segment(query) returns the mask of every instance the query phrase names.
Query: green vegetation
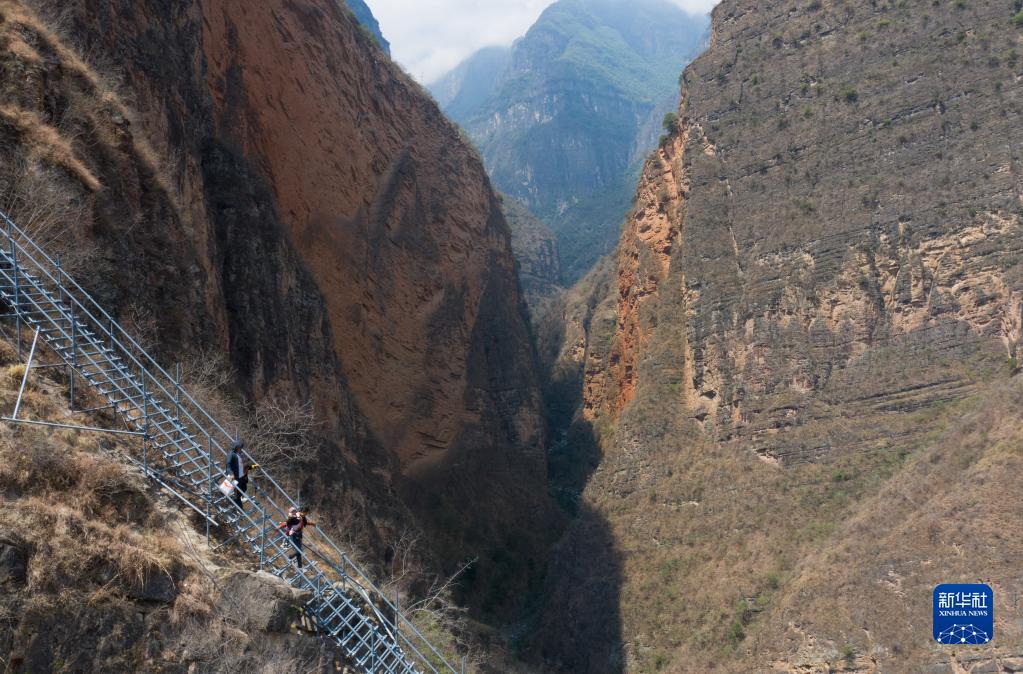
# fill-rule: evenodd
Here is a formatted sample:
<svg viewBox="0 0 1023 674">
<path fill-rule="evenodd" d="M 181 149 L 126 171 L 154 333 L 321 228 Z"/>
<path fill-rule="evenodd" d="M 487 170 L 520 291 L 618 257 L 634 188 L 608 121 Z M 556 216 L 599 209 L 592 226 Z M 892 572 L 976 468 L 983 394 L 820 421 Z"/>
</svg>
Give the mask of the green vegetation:
<svg viewBox="0 0 1023 674">
<path fill-rule="evenodd" d="M 850 104 L 857 102 L 859 98 L 859 94 L 855 88 L 851 86 L 846 86 L 848 87 L 843 88 L 840 94 L 841 99 Z"/>
<path fill-rule="evenodd" d="M 1023 27 L 1023 11 L 1019 11 L 1014 15 L 1012 20 L 1014 25 L 1017 27 Z"/>
<path fill-rule="evenodd" d="M 677 133 L 679 126 L 679 118 L 677 114 L 673 112 L 669 112 L 664 117 L 662 121 L 662 126 L 667 133 L 672 134 Z"/>
<path fill-rule="evenodd" d="M 735 621 L 730 625 L 729 635 L 729 639 L 733 647 L 737 647 L 740 642 L 745 639 L 746 635 L 742 625 L 740 621 Z"/>
<path fill-rule="evenodd" d="M 525 36 L 493 63 L 515 62 L 523 67 L 470 69 L 459 67 L 463 80 L 454 92 L 435 89 L 447 112 L 473 135 L 496 187 L 525 203 L 557 235 L 564 283 L 576 281 L 617 242 L 645 151 L 653 150 L 659 122 L 668 136 L 678 131 L 677 116 L 664 116 L 663 103 L 676 96 L 684 81 L 678 71 L 693 56 L 706 27 L 706 19 L 691 16 L 663 2 L 622 3 L 561 0 L 548 7 Z M 522 179 L 525 166 L 530 168 L 528 182 Z M 528 114 L 506 114 L 514 108 Z"/>
<path fill-rule="evenodd" d="M 816 206 L 812 200 L 804 198 L 793 198 L 793 204 L 805 215 L 813 214 L 816 210 Z"/>
</svg>

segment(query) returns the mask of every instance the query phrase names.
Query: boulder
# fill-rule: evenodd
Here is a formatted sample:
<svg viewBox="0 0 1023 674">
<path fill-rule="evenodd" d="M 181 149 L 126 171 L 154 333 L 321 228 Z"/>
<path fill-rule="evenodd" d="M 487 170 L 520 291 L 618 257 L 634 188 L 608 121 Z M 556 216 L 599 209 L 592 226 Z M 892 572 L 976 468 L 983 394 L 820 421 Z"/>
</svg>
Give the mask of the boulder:
<svg viewBox="0 0 1023 674">
<path fill-rule="evenodd" d="M 136 600 L 169 603 L 173 602 L 177 595 L 177 587 L 173 577 L 162 571 L 154 571 L 146 576 L 141 582 L 133 581 L 124 583 L 124 588 L 128 596 Z"/>
<path fill-rule="evenodd" d="M 990 661 L 985 661 L 973 666 L 970 670 L 970 674 L 997 674 L 1002 670 L 994 660 Z"/>
<path fill-rule="evenodd" d="M 920 674 L 955 674 L 955 671 L 951 665 L 946 663 L 940 663 L 936 664 L 925 666 L 920 670 Z"/>
<path fill-rule="evenodd" d="M 0 586 L 11 587 L 25 584 L 27 576 L 27 555 L 23 544 L 8 538 L 0 538 Z"/>
<path fill-rule="evenodd" d="M 253 572 L 234 569 L 223 569 L 217 574 L 221 592 L 219 608 L 227 614 L 235 616 L 250 629 L 268 632 L 287 633 L 295 622 L 300 621 L 303 607 L 311 598 L 311 593 L 293 588 L 282 580 L 266 572 Z"/>
</svg>

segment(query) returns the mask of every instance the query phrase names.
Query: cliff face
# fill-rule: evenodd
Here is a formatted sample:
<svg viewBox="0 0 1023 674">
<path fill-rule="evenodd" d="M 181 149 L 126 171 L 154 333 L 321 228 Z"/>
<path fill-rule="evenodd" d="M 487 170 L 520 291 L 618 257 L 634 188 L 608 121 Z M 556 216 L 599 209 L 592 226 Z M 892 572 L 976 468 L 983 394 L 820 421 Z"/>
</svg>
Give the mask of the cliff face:
<svg viewBox="0 0 1023 674">
<path fill-rule="evenodd" d="M 479 146 L 497 188 L 518 199 L 549 225 L 558 237 L 566 283 L 579 280 L 600 257 L 609 252 L 618 236 L 641 156 L 650 148 L 650 119 L 655 110 L 674 107 L 679 69 L 691 58 L 706 28 L 706 18 L 689 15 L 664 0 L 644 0 L 640 2 L 563 0 L 548 7 L 523 38 L 515 42 L 501 72 L 482 67 L 490 62 L 475 56 L 447 79 L 456 79 L 464 72 L 462 90 L 445 109 L 466 128 Z M 489 88 L 486 99 L 476 92 Z M 652 125 L 660 133 L 660 117 Z M 484 83 L 469 78 L 488 77 Z M 470 108 L 467 99 L 479 102 Z"/>
<path fill-rule="evenodd" d="M 668 314 L 684 331 L 684 351 L 670 356 L 683 366 L 677 377 L 678 396 L 691 417 L 717 438 L 748 440 L 763 456 L 797 459 L 827 448 L 809 446 L 823 437 L 807 433 L 808 422 L 850 414 L 878 417 L 965 396 L 972 379 L 960 364 L 1002 363 L 1017 355 L 1021 311 L 1019 146 L 1000 142 L 1011 136 L 1018 104 L 1012 87 L 1020 62 L 986 55 L 991 46 L 969 38 L 976 25 L 995 25 L 1004 44 L 1016 44 L 1018 36 L 993 3 L 917 21 L 909 12 L 847 11 L 825 6 L 785 21 L 746 12 L 742 2 L 718 8 L 714 47 L 688 70 L 683 129 L 646 164 L 635 216 L 628 221 L 619 254 L 619 323 L 610 393 L 592 399 L 614 416 L 632 399 L 639 374 L 633 364 L 652 352 L 645 347 L 657 334 L 651 319 Z M 951 65 L 938 70 L 934 43 L 955 51 Z M 754 32 L 776 21 L 781 34 L 765 43 Z M 666 300 L 662 289 L 672 284 L 683 289 Z M 846 32 L 873 27 L 869 35 Z"/>
<path fill-rule="evenodd" d="M 512 247 L 518 264 L 520 281 L 524 298 L 535 316 L 544 304 L 555 297 L 561 292 L 560 281 L 561 276 L 557 239 L 546 225 L 530 212 L 521 202 L 509 197 L 503 197 L 503 211 L 512 234 Z"/>
<path fill-rule="evenodd" d="M 817 2 L 800 5 L 730 0 L 715 8 L 712 46 L 686 70 L 680 127 L 647 162 L 617 254 L 612 337 L 585 340 L 582 419 L 599 434 L 603 457 L 583 492 L 582 504 L 606 517 L 623 566 L 617 595 L 621 612 L 625 671 L 728 671 L 970 671 L 1019 654 L 1019 625 L 1007 625 L 994 650 L 949 653 L 928 647 L 929 592 L 945 577 L 975 577 L 956 553 L 995 533 L 966 514 L 975 506 L 1018 533 L 1002 471 L 1018 462 L 1005 420 L 1018 393 L 1019 324 L 1023 309 L 1023 167 L 1019 131 L 1022 33 L 1013 23 L 1011 3 L 984 2 L 950 5 Z M 970 562 L 1009 597 L 1019 593 L 1019 579 L 1008 563 L 1016 544 L 1000 535 Z M 555 587 L 582 583 L 584 557 Z M 553 605 L 550 620 L 571 625 L 571 613 Z M 561 656 L 578 662 L 586 649 L 569 647 Z M 981 496 L 971 489 L 975 479 L 991 487 Z"/>
<path fill-rule="evenodd" d="M 471 384 L 473 328 L 491 329 L 478 321 L 482 296 L 500 283 L 504 302 L 492 327 L 512 330 L 507 336 L 511 359 L 529 360 L 520 313 L 506 226 L 479 160 L 457 139 L 457 132 L 411 83 L 407 82 L 331 9 L 285 4 L 241 11 L 242 4 L 223 3 L 205 14 L 206 83 L 213 95 L 215 121 L 221 134 L 266 171 L 290 237 L 323 292 L 334 328 L 335 350 L 359 402 L 380 442 L 396 451 L 407 472 L 424 468 L 458 440 L 459 431 L 480 417 L 463 399 Z M 529 417 L 535 409 L 527 376 L 509 388 L 521 389 L 522 417 L 508 419 L 521 433 L 521 445 L 542 454 L 541 426 Z M 299 36 L 328 49 L 305 48 L 296 42 Z M 480 334 L 477 340 L 495 339 L 495 334 Z M 265 49 L 276 40 L 283 49 Z"/>
<path fill-rule="evenodd" d="M 119 65 L 137 117 L 122 107 L 96 115 L 116 127 L 127 162 L 113 153 L 114 141 L 88 146 L 69 133 L 68 146 L 78 162 L 101 176 L 94 196 L 83 194 L 82 205 L 102 227 L 82 221 L 82 237 L 93 241 L 110 266 L 94 286 L 124 316 L 134 300 L 150 308 L 157 343 L 172 347 L 225 349 L 245 391 L 255 400 L 275 390 L 313 401 L 324 444 L 300 482 L 324 510 L 341 507 L 361 518 L 376 510 L 369 531 L 401 526 L 408 505 L 432 534 L 432 552 L 451 565 L 467 556 L 480 557 L 475 580 L 485 585 L 494 579 L 493 555 L 525 514 L 547 521 L 542 409 L 506 225 L 481 163 L 427 97 L 383 55 L 337 2 L 142 3 L 81 0 L 60 5 L 60 17 L 88 54 Z M 43 76 L 27 94 L 12 81 L 9 95 L 50 126 L 56 126 L 70 77 Z M 69 52 L 55 35 L 35 31 L 30 40 L 59 46 L 58 60 L 19 58 L 32 71 L 67 72 Z M 522 535 L 517 554 L 530 559 L 545 534 Z M 141 179 L 123 172 L 133 161 L 145 170 Z M 90 83 L 89 95 L 102 100 L 102 88 Z M 132 191 L 118 190 L 127 176 L 134 179 Z M 12 16 L 21 10 L 17 3 L 4 3 Z M 510 588 L 520 577 L 504 570 Z M 452 521 L 449 511 L 473 513 Z"/>
</svg>

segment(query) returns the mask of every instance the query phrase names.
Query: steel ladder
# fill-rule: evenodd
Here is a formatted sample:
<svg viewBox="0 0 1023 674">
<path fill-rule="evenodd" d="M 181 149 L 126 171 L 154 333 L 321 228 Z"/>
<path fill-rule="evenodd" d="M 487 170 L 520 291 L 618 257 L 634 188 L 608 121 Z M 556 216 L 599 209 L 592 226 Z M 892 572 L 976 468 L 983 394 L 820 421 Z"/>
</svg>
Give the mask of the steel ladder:
<svg viewBox="0 0 1023 674">
<path fill-rule="evenodd" d="M 287 518 L 287 509 L 298 504 L 265 472 L 250 486 L 245 507 L 240 509 L 233 498 L 224 497 L 217 487 L 224 476 L 221 467 L 233 437 L 98 304 L 61 266 L 0 210 L 0 298 L 9 306 L 20 357 L 23 329 L 33 330 L 68 368 L 72 400 L 76 378 L 84 382 L 107 403 L 99 408 L 111 410 L 127 432 L 142 437 L 141 460 L 134 461 L 148 477 L 158 481 L 205 518 L 208 541 L 213 526 L 223 540 L 235 541 L 259 560 L 259 567 L 313 596 L 305 608 L 321 634 L 334 642 L 351 665 L 361 672 L 395 674 L 456 673 L 455 669 L 352 560 L 323 531 L 307 531 L 303 553 L 306 563 L 300 568 L 292 558 L 296 551 L 293 542 L 276 529 L 276 523 Z"/>
</svg>

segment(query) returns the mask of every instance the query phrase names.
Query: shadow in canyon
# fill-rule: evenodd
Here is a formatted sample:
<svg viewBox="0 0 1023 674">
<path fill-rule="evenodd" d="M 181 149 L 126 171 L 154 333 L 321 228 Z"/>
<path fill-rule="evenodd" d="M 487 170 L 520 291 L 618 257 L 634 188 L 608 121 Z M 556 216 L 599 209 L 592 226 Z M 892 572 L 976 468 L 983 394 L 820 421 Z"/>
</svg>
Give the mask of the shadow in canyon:
<svg viewBox="0 0 1023 674">
<path fill-rule="evenodd" d="M 539 629 L 533 644 L 533 656 L 542 660 L 546 670 L 586 674 L 618 674 L 624 671 L 625 658 L 619 608 L 622 579 L 622 560 L 610 525 L 602 513 L 585 501 L 583 491 L 602 460 L 602 451 L 594 426 L 580 415 L 584 374 L 581 367 L 547 373 L 544 395 L 551 440 L 548 469 L 551 492 L 570 519 L 560 539 L 552 549 L 547 568 Z"/>
</svg>

